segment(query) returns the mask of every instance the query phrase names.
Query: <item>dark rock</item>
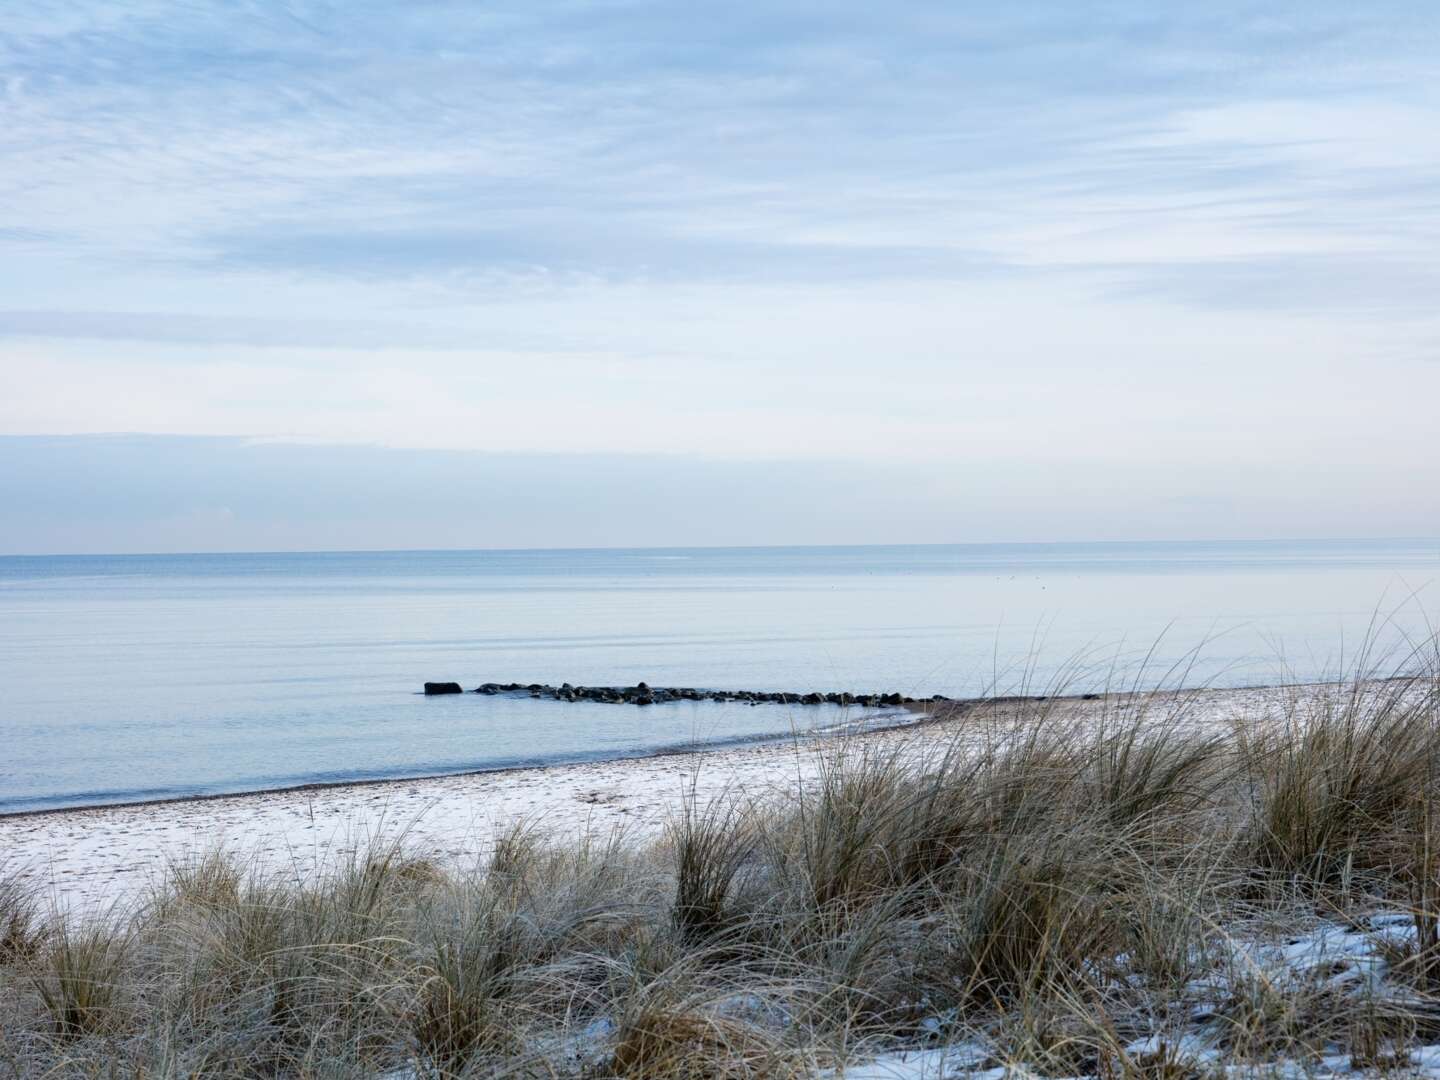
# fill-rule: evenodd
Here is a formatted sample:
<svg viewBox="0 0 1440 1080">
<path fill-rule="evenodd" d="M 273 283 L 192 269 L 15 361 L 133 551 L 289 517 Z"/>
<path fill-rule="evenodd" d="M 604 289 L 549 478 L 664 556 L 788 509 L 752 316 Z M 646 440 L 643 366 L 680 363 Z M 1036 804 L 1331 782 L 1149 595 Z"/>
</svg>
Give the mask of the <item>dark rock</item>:
<svg viewBox="0 0 1440 1080">
<path fill-rule="evenodd" d="M 919 699 L 893 691 L 873 694 L 854 694 L 843 691 L 794 693 L 783 691 L 700 689 L 693 687 L 652 687 L 643 680 L 632 686 L 598 687 L 576 686 L 566 681 L 558 686 L 539 683 L 522 684 L 486 682 L 476 687 L 474 693 L 487 695 L 527 691 L 531 698 L 548 698 L 562 702 L 591 701 L 609 703 L 653 704 L 677 701 L 739 702 L 753 705 L 764 703 L 813 706 L 827 703 L 844 706 L 885 707 L 948 702 L 952 700 L 941 694 Z M 463 692 L 456 683 L 425 683 L 425 693 L 431 695 Z M 1096 700 L 1101 694 L 1082 694 L 1083 700 Z M 1032 699 L 1044 701 L 1044 696 Z"/>
</svg>

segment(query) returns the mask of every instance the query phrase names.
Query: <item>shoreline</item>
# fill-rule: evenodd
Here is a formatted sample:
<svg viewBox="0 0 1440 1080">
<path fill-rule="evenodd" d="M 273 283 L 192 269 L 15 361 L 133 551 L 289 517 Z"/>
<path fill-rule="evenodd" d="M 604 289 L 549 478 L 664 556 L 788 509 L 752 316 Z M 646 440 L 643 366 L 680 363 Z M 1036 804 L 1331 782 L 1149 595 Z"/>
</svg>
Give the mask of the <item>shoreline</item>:
<svg viewBox="0 0 1440 1080">
<path fill-rule="evenodd" d="M 1052 702 L 1062 706 L 1145 697 L 1280 691 L 1348 685 L 1347 679 L 1283 684 L 1265 683 L 1233 687 L 1184 687 L 1162 690 L 1131 690 L 1108 693 L 1087 692 L 1051 695 L 1002 695 L 991 697 L 913 699 L 894 707 L 911 716 L 894 723 L 843 723 L 822 728 L 730 737 L 689 744 L 677 744 L 622 754 L 566 758 L 550 761 L 376 777 L 318 781 L 246 789 L 8 811 L 0 810 L 0 824 L 30 818 L 268 796 L 484 776 L 499 776 L 524 771 L 559 769 L 607 762 L 640 761 L 664 757 L 720 754 L 728 750 L 805 739 L 845 738 L 951 722 L 978 708 Z M 903 714 L 893 711 L 868 714 L 873 721 Z M 1399 681 L 1403 676 L 1365 680 L 1374 683 Z"/>
<path fill-rule="evenodd" d="M 240 856 L 258 872 L 303 880 L 369 841 L 392 841 L 449 866 L 470 865 L 487 857 L 498 833 L 522 823 L 557 839 L 621 831 L 642 839 L 656 837 L 686 799 L 706 801 L 728 794 L 758 800 L 790 797 L 817 777 L 835 747 L 928 753 L 1006 716 L 1006 705 L 1034 704 L 1080 723 L 1141 700 L 1157 701 L 1156 716 L 1221 729 L 1233 718 L 1266 716 L 1299 696 L 1320 695 L 1350 684 L 1316 683 L 1280 686 L 1123 693 L 1086 701 L 1081 695 L 958 702 L 940 714 L 920 714 L 907 723 L 827 734 L 797 732 L 747 745 L 413 778 L 391 778 L 188 798 L 34 811 L 0 817 L 0 866 L 40 888 L 55 908 L 89 915 L 144 900 L 164 868 L 222 849 Z M 976 715 L 978 705 L 1001 705 L 995 716 Z"/>
<path fill-rule="evenodd" d="M 657 758 L 717 754 L 728 750 L 805 739 L 829 739 L 859 736 L 876 732 L 910 729 L 950 719 L 931 713 L 919 713 L 914 718 L 891 724 L 878 724 L 846 730 L 840 726 L 768 734 L 733 736 L 689 745 L 678 744 L 632 753 L 558 759 L 553 761 L 422 773 L 325 781 L 147 799 L 92 803 L 28 810 L 0 811 L 0 824 L 14 820 L 108 810 L 116 810 L 321 791 L 339 788 L 355 788 L 483 776 L 498 776 L 517 772 L 557 769 L 608 762 L 641 761 Z M 962 702 L 956 699 L 950 705 L 974 705 L 1008 699 L 978 699 Z M 894 713 L 883 713 L 878 716 L 899 715 Z"/>
</svg>

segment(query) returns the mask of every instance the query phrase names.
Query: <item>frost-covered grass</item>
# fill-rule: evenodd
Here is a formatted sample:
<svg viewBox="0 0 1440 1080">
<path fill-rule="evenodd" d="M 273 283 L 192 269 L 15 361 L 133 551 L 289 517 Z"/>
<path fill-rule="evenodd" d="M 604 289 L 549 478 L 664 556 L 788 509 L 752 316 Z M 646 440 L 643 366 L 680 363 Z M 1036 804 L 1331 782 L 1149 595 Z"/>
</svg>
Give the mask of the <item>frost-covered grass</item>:
<svg viewBox="0 0 1440 1080">
<path fill-rule="evenodd" d="M 1189 724 L 1174 695 L 1119 696 L 1078 724 L 1053 700 L 1008 701 L 968 713 L 952 744 L 923 755 L 871 743 L 837 745 L 815 779 L 768 800 L 691 801 L 658 841 L 613 834 L 564 843 L 523 827 L 500 837 L 487 864 L 467 873 L 408 853 L 402 840 L 363 847 L 300 884 L 229 853 L 180 864 L 145 902 L 86 919 L 48 914 L 14 877 L 0 877 L 0 1076 L 764 1077 L 1077 1076 L 1174 1078 L 1431 1070 L 1440 1058 L 1440 683 L 1429 663 L 1420 674 L 1295 697 L 1287 715 L 1239 721 L 1229 733 Z"/>
</svg>

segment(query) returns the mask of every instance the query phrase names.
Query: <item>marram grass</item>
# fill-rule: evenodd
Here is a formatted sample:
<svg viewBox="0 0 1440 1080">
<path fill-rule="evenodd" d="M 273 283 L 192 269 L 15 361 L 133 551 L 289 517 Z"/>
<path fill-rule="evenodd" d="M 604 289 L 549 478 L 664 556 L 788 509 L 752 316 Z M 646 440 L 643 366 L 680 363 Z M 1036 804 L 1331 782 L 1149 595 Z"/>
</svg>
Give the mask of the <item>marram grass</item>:
<svg viewBox="0 0 1440 1080">
<path fill-rule="evenodd" d="M 81 923 L 50 915 L 13 873 L 0 876 L 0 1076 L 109 1077 L 798 1077 L 827 1074 L 896 1048 L 964 1044 L 980 1056 L 974 1067 L 1014 1067 L 1047 1076 L 1190 1078 L 1230 1066 L 1306 1065 L 1337 1054 L 1372 1072 L 1402 1066 L 1413 1046 L 1440 1038 L 1440 718 L 1434 667 L 1398 680 L 1357 679 L 1351 691 L 1295 697 L 1285 715 L 1239 718 L 1227 733 L 1190 724 L 1177 697 L 1118 697 L 1082 726 L 1053 703 L 975 711 L 957 723 L 954 745 L 927 755 L 841 744 L 802 790 L 768 800 L 686 801 L 658 841 L 609 836 L 562 844 L 523 827 L 500 837 L 489 865 L 462 874 L 406 851 L 403 843 L 370 845 L 297 884 L 220 853 L 172 868 L 163 886 L 134 909 Z M 1376 941 L 1379 959 L 1360 983 L 1320 970 L 1282 979 L 1247 962 L 1236 941 L 1284 940 L 1316 923 L 1362 927 L 1377 909 L 1405 915 L 1415 932 Z M 1208 1034 L 1211 1056 L 1196 1062 L 1183 1049 L 1199 1030 Z"/>
</svg>

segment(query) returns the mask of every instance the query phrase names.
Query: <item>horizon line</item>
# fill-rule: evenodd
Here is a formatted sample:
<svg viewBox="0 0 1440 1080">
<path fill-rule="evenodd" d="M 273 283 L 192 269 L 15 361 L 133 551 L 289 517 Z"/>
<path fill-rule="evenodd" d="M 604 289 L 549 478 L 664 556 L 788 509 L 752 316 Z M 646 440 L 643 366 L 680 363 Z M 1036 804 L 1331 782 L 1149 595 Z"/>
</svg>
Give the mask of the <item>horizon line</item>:
<svg viewBox="0 0 1440 1080">
<path fill-rule="evenodd" d="M 232 556 L 487 554 L 634 552 L 683 552 L 833 550 L 870 550 L 896 548 L 968 548 L 1150 545 L 1174 547 L 1199 544 L 1361 544 L 1440 543 L 1440 535 L 1420 536 L 1252 537 L 1161 539 L 1136 538 L 1101 540 L 1034 540 L 913 542 L 849 544 L 636 545 L 497 547 L 254 549 L 191 551 L 99 552 L 0 552 L 0 559 L 201 557 Z"/>
</svg>

